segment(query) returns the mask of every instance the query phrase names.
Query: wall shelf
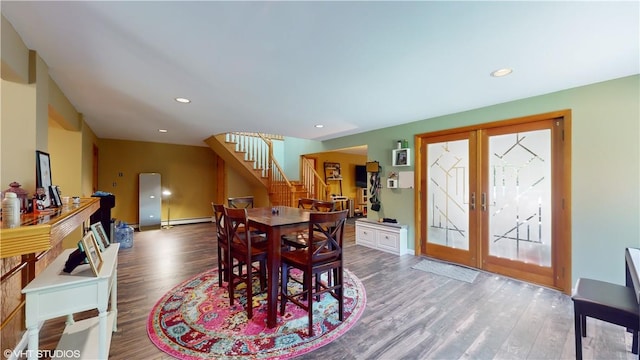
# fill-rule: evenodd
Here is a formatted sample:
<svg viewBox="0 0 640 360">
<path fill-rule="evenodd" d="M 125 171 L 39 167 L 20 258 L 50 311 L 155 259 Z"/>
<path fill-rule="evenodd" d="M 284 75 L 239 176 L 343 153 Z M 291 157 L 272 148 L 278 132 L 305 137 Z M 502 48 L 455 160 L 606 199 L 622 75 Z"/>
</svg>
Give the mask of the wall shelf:
<svg viewBox="0 0 640 360">
<path fill-rule="evenodd" d="M 56 209 L 52 209 L 51 213 L 43 214 L 23 214 L 21 217 L 21 224 L 17 227 L 10 227 L 6 224 L 0 223 L 1 228 L 0 233 L 0 258 L 4 258 L 46 251 L 55 246 L 66 236 L 87 220 L 100 206 L 100 202 L 99 198 L 82 198 L 79 204 L 71 204 Z"/>
<path fill-rule="evenodd" d="M 408 148 L 402 148 L 400 149 L 396 149 L 392 150 L 392 166 L 410 166 L 410 149 Z"/>
</svg>

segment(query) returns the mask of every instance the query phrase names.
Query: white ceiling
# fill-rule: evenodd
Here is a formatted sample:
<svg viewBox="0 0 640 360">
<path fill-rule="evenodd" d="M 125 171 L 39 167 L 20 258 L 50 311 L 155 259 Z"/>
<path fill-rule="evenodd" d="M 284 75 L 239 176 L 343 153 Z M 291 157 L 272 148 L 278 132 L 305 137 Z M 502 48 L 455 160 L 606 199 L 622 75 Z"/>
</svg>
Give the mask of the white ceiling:
<svg viewBox="0 0 640 360">
<path fill-rule="evenodd" d="M 227 131 L 255 131 L 316 140 L 335 138 L 640 73 L 639 2 L 478 2 L 178 2 L 157 1 L 127 2 L 15 2 L 2 0 L 1 9 L 30 49 L 36 50 L 49 66 L 50 74 L 98 137 L 204 146 L 204 138 Z M 489 72 L 504 67 L 514 68 L 512 76 L 492 79 Z M 188 106 L 174 101 L 175 96 L 193 100 Z M 325 124 L 323 129 L 314 128 L 315 124 Z M 170 130 L 160 135 L 159 128 Z"/>
</svg>

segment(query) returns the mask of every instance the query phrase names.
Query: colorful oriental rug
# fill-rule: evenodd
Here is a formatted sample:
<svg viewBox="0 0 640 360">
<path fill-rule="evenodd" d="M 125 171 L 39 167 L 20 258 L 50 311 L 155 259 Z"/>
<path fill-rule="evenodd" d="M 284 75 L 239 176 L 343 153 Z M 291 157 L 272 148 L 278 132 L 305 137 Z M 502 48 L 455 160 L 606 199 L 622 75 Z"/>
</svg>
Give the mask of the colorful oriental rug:
<svg viewBox="0 0 640 360">
<path fill-rule="evenodd" d="M 147 329 L 150 339 L 159 349 L 176 358 L 183 359 L 287 359 L 307 353 L 327 344 L 341 336 L 354 325 L 363 312 L 366 304 L 366 295 L 364 286 L 358 278 L 348 270 L 344 270 L 345 291 L 344 296 L 344 320 L 340 322 L 337 315 L 338 303 L 330 294 L 322 294 L 320 302 L 314 302 L 314 337 L 308 337 L 308 313 L 288 301 L 283 317 L 278 314 L 278 325 L 274 328 L 266 328 L 266 293 L 255 295 L 259 290 L 259 283 L 254 281 L 253 318 L 248 320 L 243 306 L 246 302 L 245 289 L 239 284 L 234 305 L 230 308 L 227 287 L 218 288 L 218 269 L 202 273 L 177 286 L 159 300 L 153 308 L 148 318 Z M 288 286 L 292 288 L 301 286 L 291 280 Z M 292 271 L 293 277 L 299 275 Z"/>
</svg>

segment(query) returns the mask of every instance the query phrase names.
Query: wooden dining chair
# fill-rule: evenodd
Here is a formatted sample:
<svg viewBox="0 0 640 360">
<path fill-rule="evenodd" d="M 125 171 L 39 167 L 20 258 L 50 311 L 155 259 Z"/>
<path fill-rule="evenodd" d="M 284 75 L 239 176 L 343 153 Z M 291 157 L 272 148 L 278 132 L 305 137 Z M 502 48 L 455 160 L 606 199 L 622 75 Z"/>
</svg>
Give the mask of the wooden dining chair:
<svg viewBox="0 0 640 360">
<path fill-rule="evenodd" d="M 312 211 L 317 211 L 326 212 L 335 210 L 335 202 L 331 201 L 325 201 L 309 198 L 300 198 L 298 201 L 298 208 L 306 209 Z M 298 231 L 286 234 L 281 236 L 282 246 L 294 249 L 298 249 L 307 247 L 307 231 Z"/>
<path fill-rule="evenodd" d="M 344 312 L 343 289 L 343 234 L 348 210 L 331 212 L 311 212 L 308 230 L 309 246 L 303 249 L 299 249 L 282 253 L 281 257 L 282 265 L 282 278 L 280 296 L 281 300 L 280 313 L 284 315 L 287 300 L 308 311 L 308 335 L 313 337 L 313 302 L 319 300 L 321 294 L 326 293 L 338 300 L 338 318 L 342 322 Z M 303 272 L 303 284 L 301 292 L 289 293 L 288 285 L 290 268 L 297 268 Z M 322 274 L 327 274 L 326 282 L 320 278 Z"/>
<path fill-rule="evenodd" d="M 311 198 L 299 198 L 298 201 L 298 208 L 300 208 L 310 210 L 314 207 L 314 203 L 318 200 Z"/>
<path fill-rule="evenodd" d="M 228 207 L 233 208 L 247 209 L 254 208 L 254 196 L 243 196 L 241 197 L 228 197 Z M 254 235 L 258 235 L 262 236 L 262 240 L 266 240 L 266 234 L 256 229 L 252 229 Z"/>
<path fill-rule="evenodd" d="M 242 263 L 234 262 L 231 258 L 229 244 L 227 240 L 227 236 L 225 228 L 224 211 L 224 206 L 221 204 L 216 204 L 211 202 L 214 214 L 214 218 L 216 226 L 218 263 L 219 283 L 219 287 L 222 287 L 224 281 L 229 281 L 229 272 L 232 266 L 242 266 Z"/>
<path fill-rule="evenodd" d="M 229 197 L 228 200 L 228 207 L 233 208 L 253 208 L 254 206 L 254 197 L 252 196 L 243 196 L 241 197 Z"/>
<path fill-rule="evenodd" d="M 246 288 L 247 310 L 247 317 L 251 320 L 253 313 L 253 281 L 254 275 L 258 275 L 260 280 L 260 288 L 263 292 L 266 288 L 267 241 L 257 241 L 263 237 L 253 235 L 251 230 L 248 225 L 247 209 L 224 208 L 225 226 L 226 235 L 230 250 L 230 262 L 235 260 L 246 265 L 246 270 L 242 273 L 242 266 L 238 267 L 230 267 L 228 288 L 230 300 L 230 305 L 233 305 L 235 298 L 234 294 L 236 286 L 244 283 Z M 258 263 L 257 267 L 254 263 Z"/>
<path fill-rule="evenodd" d="M 295 231 L 295 232 L 284 234 L 281 237 L 283 247 L 296 248 L 302 248 L 306 247 L 306 231 Z M 310 211 L 314 209 L 314 205 L 317 200 L 312 198 L 298 198 L 298 208 L 305 209 Z"/>
<path fill-rule="evenodd" d="M 335 211 L 336 209 L 336 202 L 332 201 L 315 200 L 313 206 L 313 210 L 318 211 L 324 212 Z"/>
</svg>

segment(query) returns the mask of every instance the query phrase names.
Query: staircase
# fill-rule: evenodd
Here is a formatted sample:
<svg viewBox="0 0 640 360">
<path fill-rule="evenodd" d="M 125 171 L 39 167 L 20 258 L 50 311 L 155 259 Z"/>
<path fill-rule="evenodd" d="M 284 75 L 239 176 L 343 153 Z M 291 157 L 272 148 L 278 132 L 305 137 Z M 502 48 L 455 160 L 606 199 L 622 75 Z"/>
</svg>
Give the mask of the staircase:
<svg viewBox="0 0 640 360">
<path fill-rule="evenodd" d="M 311 197 L 326 200 L 329 195 L 327 186 L 317 173 L 309 161 L 303 158 L 301 169 L 301 177 L 299 181 L 289 181 L 280 166 L 273 156 L 273 146 L 272 139 L 282 139 L 278 136 L 256 133 L 235 132 L 211 136 L 204 141 L 229 165 L 253 183 L 263 186 L 267 189 L 271 206 L 297 206 L 297 199 L 303 197 Z"/>
</svg>

